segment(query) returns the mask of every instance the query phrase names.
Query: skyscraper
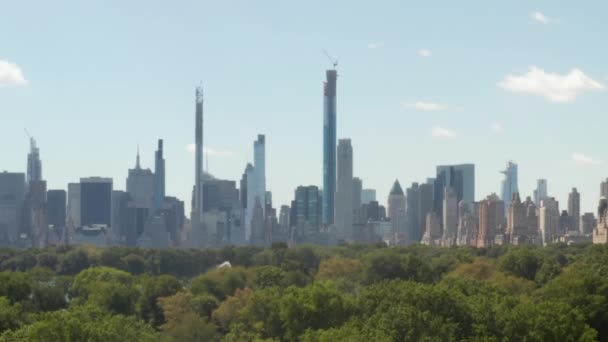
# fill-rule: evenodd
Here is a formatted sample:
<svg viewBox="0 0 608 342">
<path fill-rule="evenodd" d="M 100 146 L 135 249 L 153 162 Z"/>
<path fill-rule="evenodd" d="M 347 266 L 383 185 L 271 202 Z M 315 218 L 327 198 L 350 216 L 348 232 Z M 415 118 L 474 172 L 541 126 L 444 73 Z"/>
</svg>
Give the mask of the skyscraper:
<svg viewBox="0 0 608 342">
<path fill-rule="evenodd" d="M 547 180 L 545 179 L 538 179 L 537 182 L 537 187 L 534 191 L 534 202 L 537 207 L 540 206 L 540 202 L 544 199 L 548 197 L 547 184 Z"/>
<path fill-rule="evenodd" d="M 514 193 L 519 192 L 518 187 L 518 165 L 510 161 L 509 161 L 505 170 L 500 172 L 505 176 L 502 182 L 502 186 L 501 199 L 503 200 L 505 207 L 505 213 L 509 212 L 508 211 L 508 207 Z"/>
<path fill-rule="evenodd" d="M 433 184 L 424 183 L 419 185 L 418 198 L 418 218 L 419 222 L 418 223 L 419 231 L 415 232 L 417 234 L 411 238 L 415 241 L 420 241 L 426 229 L 427 223 L 427 214 L 433 212 L 433 190 L 434 192 Z"/>
<path fill-rule="evenodd" d="M 574 187 L 568 197 L 568 214 L 571 219 L 571 226 L 572 224 L 571 230 L 581 231 L 580 230 L 580 193 Z"/>
<path fill-rule="evenodd" d="M 329 225 L 334 223 L 336 182 L 336 155 L 337 133 L 337 112 L 336 98 L 337 70 L 326 70 L 326 81 L 324 84 L 324 116 L 323 139 L 323 224 Z"/>
<path fill-rule="evenodd" d="M 10 173 L 5 171 L 0 173 L 0 245 L 5 246 L 14 246 L 18 239 L 23 219 L 22 210 L 24 203 L 26 192 L 26 175 L 22 173 Z"/>
<path fill-rule="evenodd" d="M 463 200 L 467 203 L 473 203 L 475 200 L 475 168 L 474 164 L 460 164 L 458 165 L 441 165 L 436 167 L 437 177 L 433 180 L 434 190 L 434 195 L 435 211 L 440 214 L 442 213 L 443 197 L 445 191 L 445 187 L 449 186 L 453 188 L 456 194 L 457 202 Z"/>
<path fill-rule="evenodd" d="M 42 181 L 42 162 L 41 164 L 39 149 L 34 138 L 30 138 L 30 151 L 27 158 L 28 159 L 27 166 L 27 181 L 28 187 L 31 182 L 38 181 Z"/>
<path fill-rule="evenodd" d="M 47 190 L 47 202 L 48 224 L 52 226 L 61 233 L 66 223 L 66 214 L 67 196 L 65 190 Z"/>
<path fill-rule="evenodd" d="M 82 178 L 80 182 L 80 196 L 81 222 L 82 226 L 90 226 L 99 225 L 108 227 L 111 227 L 112 198 L 113 184 L 112 179 L 108 178 L 93 177 L 89 178 Z"/>
<path fill-rule="evenodd" d="M 261 205 L 263 210 L 263 214 L 265 214 L 265 209 L 267 201 L 266 180 L 265 171 L 266 169 L 265 164 L 266 166 L 265 159 L 266 161 L 265 135 L 259 134 L 257 139 L 254 143 L 254 163 L 255 193 L 255 197 L 259 197 Z"/>
<path fill-rule="evenodd" d="M 488 247 L 494 244 L 495 237 L 505 219 L 505 206 L 502 200 L 495 194 L 491 194 L 479 204 L 479 225 L 477 239 L 477 248 L 483 248 Z"/>
<path fill-rule="evenodd" d="M 510 202 L 507 221 L 507 239 L 513 244 L 517 245 L 526 244 L 531 238 L 528 233 L 527 207 L 521 200 L 519 193 L 514 193 Z"/>
<path fill-rule="evenodd" d="M 155 185 L 155 176 L 150 169 L 145 169 L 141 168 L 139 150 L 136 159 L 136 164 L 134 168 L 128 170 L 128 176 L 126 182 L 126 189 L 130 196 L 135 206 L 139 208 L 144 208 L 151 209 L 154 207 Z"/>
<path fill-rule="evenodd" d="M 424 233 L 424 228 L 420 227 L 419 211 L 420 207 L 419 196 L 420 191 L 418 183 L 412 183 L 411 187 L 406 189 L 405 193 L 406 195 L 406 219 L 407 239 L 409 243 L 419 243 Z"/>
<path fill-rule="evenodd" d="M 353 241 L 353 218 L 354 214 L 353 201 L 353 151 L 350 139 L 340 139 L 337 148 L 337 186 L 335 200 L 335 224 L 337 231 L 337 238 L 350 241 Z"/>
<path fill-rule="evenodd" d="M 376 190 L 374 189 L 362 189 L 361 198 L 361 203 L 364 204 L 368 204 L 374 201 L 376 201 Z"/>
<path fill-rule="evenodd" d="M 163 208 L 163 206 L 166 194 L 165 190 L 165 162 L 163 148 L 163 140 L 159 138 L 158 143 L 158 148 L 155 154 L 155 170 L 154 175 L 155 179 L 154 194 L 155 209 L 157 210 Z"/>
<path fill-rule="evenodd" d="M 406 242 L 406 210 L 406 199 L 402 188 L 398 180 L 396 180 L 393 185 L 388 198 L 388 215 L 391 222 L 391 244 L 401 244 Z"/>
<path fill-rule="evenodd" d="M 68 225 L 72 230 L 81 226 L 81 183 L 68 183 L 68 191 L 67 216 Z"/>
<path fill-rule="evenodd" d="M 305 233 L 302 231 L 314 233 L 318 233 L 321 223 L 321 196 L 319 188 L 316 186 L 310 185 L 312 186 L 299 186 L 295 191 L 295 198 L 293 202 L 292 212 L 291 225 L 297 227 L 300 232 L 298 233 Z"/>
<path fill-rule="evenodd" d="M 549 197 L 541 201 L 541 205 L 539 209 L 539 225 L 540 241 L 544 247 L 545 246 L 556 241 L 558 237 L 559 225 L 560 217 L 559 206 L 559 202 L 553 198 Z"/>
<path fill-rule="evenodd" d="M 362 187 L 362 181 L 360 178 L 356 177 L 354 178 L 353 179 L 353 210 L 356 210 L 361 206 L 362 202 L 362 194 L 363 190 Z"/>
<path fill-rule="evenodd" d="M 603 182 L 601 182 L 600 189 L 600 197 L 603 198 L 608 198 L 608 178 Z"/>
<path fill-rule="evenodd" d="M 451 246 L 455 245 L 457 240 L 458 226 L 458 203 L 457 196 L 456 192 L 453 187 L 449 186 L 444 188 L 443 205 L 443 221 L 443 246 Z"/>
<path fill-rule="evenodd" d="M 204 234 L 203 213 L 203 101 L 203 87 L 197 87 L 195 91 L 195 174 L 194 197 L 191 219 L 192 223 L 192 228 L 198 241 L 193 241 L 195 246 L 201 246 L 206 242 L 201 240 L 204 239 Z"/>
</svg>

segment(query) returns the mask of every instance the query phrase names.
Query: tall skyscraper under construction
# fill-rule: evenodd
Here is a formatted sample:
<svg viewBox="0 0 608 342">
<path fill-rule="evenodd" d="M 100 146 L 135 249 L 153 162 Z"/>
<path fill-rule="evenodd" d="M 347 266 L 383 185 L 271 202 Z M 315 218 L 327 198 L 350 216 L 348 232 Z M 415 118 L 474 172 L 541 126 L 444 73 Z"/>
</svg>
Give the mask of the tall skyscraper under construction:
<svg viewBox="0 0 608 342">
<path fill-rule="evenodd" d="M 191 218 L 194 235 L 199 241 L 194 241 L 194 245 L 201 246 L 206 242 L 199 239 L 204 239 L 203 230 L 203 157 L 203 87 L 197 87 L 195 91 L 195 174 L 195 180 L 192 213 Z"/>
</svg>

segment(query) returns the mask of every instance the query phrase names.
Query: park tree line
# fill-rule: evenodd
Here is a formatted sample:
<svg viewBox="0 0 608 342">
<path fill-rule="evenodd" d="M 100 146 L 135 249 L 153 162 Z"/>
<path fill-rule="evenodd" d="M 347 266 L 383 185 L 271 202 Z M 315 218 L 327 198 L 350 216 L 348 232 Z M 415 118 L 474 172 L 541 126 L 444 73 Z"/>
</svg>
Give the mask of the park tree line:
<svg viewBox="0 0 608 342">
<path fill-rule="evenodd" d="M 496 246 L 484 249 L 464 247 L 439 248 L 417 245 L 390 248 L 383 245 L 343 245 L 335 247 L 303 246 L 289 248 L 284 244 L 276 244 L 269 248 L 247 247 L 227 247 L 219 249 L 162 249 L 60 247 L 44 249 L 0 249 L 0 341 L 366 341 L 608 341 L 608 246 L 555 244 L 548 247 Z M 216 267 L 228 261 L 232 267 Z"/>
</svg>

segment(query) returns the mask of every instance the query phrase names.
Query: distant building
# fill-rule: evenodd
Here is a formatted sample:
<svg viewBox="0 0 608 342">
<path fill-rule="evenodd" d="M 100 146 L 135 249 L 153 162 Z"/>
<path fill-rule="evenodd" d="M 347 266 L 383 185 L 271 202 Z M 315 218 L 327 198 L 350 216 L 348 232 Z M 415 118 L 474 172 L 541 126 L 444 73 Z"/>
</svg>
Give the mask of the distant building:
<svg viewBox="0 0 608 342">
<path fill-rule="evenodd" d="M 391 222 L 392 231 L 391 232 L 391 244 L 402 244 L 407 242 L 406 231 L 406 199 L 402 188 L 398 180 L 396 180 L 393 185 L 388 198 L 388 216 Z"/>
<path fill-rule="evenodd" d="M 570 230 L 580 231 L 580 194 L 575 187 L 573 188 L 569 195 L 568 200 L 568 214 L 572 220 Z"/>
<path fill-rule="evenodd" d="M 163 140 L 159 138 L 158 143 L 158 147 L 155 153 L 155 173 L 154 171 L 155 181 L 154 194 L 155 210 L 162 209 L 164 204 L 166 195 L 165 176 L 165 163 L 163 147 Z"/>
<path fill-rule="evenodd" d="M 363 202 L 362 201 L 362 193 L 363 189 L 362 188 L 363 184 L 361 179 L 357 177 L 352 178 L 353 188 L 352 193 L 353 203 L 353 207 L 352 205 L 353 210 L 355 210 L 359 208 Z"/>
<path fill-rule="evenodd" d="M 477 219 L 473 209 L 475 204 L 471 203 L 467 203 L 462 200 L 458 206 L 459 217 L 458 218 L 458 229 L 457 244 L 460 246 L 468 246 L 476 244 L 477 230 Z"/>
<path fill-rule="evenodd" d="M 23 217 L 22 213 L 25 199 L 26 189 L 25 174 L 21 173 L 10 173 L 5 171 L 0 174 L 0 246 L 15 246 L 19 239 L 21 227 L 23 223 Z"/>
<path fill-rule="evenodd" d="M 541 201 L 541 206 L 539 209 L 539 225 L 540 241 L 543 246 L 545 246 L 558 240 L 559 238 L 559 226 L 560 218 L 559 203 L 553 198 L 549 197 Z"/>
<path fill-rule="evenodd" d="M 453 187 L 449 186 L 444 188 L 443 205 L 443 246 L 451 246 L 456 245 L 458 228 L 458 204 L 457 195 Z"/>
<path fill-rule="evenodd" d="M 128 176 L 126 182 L 126 189 L 135 205 L 136 206 L 142 208 L 147 208 L 151 210 L 155 207 L 155 199 L 156 179 L 154 173 L 149 169 L 142 169 L 140 163 L 140 156 L 138 151 L 136 160 L 136 164 L 134 168 L 128 170 Z"/>
<path fill-rule="evenodd" d="M 322 221 L 322 216 L 321 209 L 322 207 L 320 191 L 318 187 L 313 185 L 309 186 L 299 186 L 295 191 L 295 195 L 290 214 L 291 218 L 290 220 L 291 226 L 296 228 L 300 234 L 314 234 L 319 232 Z M 282 218 L 283 222 L 285 222 L 286 218 Z M 283 217 L 283 211 L 282 209 L 281 217 Z"/>
<path fill-rule="evenodd" d="M 537 187 L 534 191 L 534 204 L 538 207 L 540 206 L 540 202 L 544 199 L 548 197 L 547 183 L 547 179 L 538 179 L 537 182 Z"/>
<path fill-rule="evenodd" d="M 67 220 L 66 216 L 67 204 L 67 194 L 65 190 L 47 190 L 47 217 L 49 229 L 54 235 L 54 240 L 60 242 L 62 241 Z"/>
<path fill-rule="evenodd" d="M 474 164 L 462 164 L 458 165 L 443 165 L 437 166 L 437 176 L 433 179 L 428 180 L 433 182 L 434 190 L 434 194 L 435 212 L 439 213 L 443 212 L 443 198 L 445 191 L 445 187 L 451 186 L 456 194 L 457 203 L 463 200 L 467 203 L 473 203 L 475 200 L 475 168 Z"/>
<path fill-rule="evenodd" d="M 373 201 L 375 201 L 377 200 L 376 195 L 376 190 L 374 189 L 362 189 L 361 198 L 361 203 L 363 204 L 367 204 Z"/>
<path fill-rule="evenodd" d="M 593 232 L 592 240 L 594 244 L 608 244 L 608 200 L 606 197 L 602 196 L 599 202 L 598 209 L 598 221 L 596 226 Z"/>
<path fill-rule="evenodd" d="M 336 98 L 337 70 L 326 70 L 326 80 L 324 84 L 324 110 L 323 133 L 323 203 L 322 207 L 323 219 L 323 224 L 327 226 L 334 224 L 336 183 L 337 178 L 336 174 L 337 116 L 336 112 L 337 108 Z"/>
<path fill-rule="evenodd" d="M 434 208 L 434 187 L 433 183 L 424 183 L 419 185 L 417 194 L 418 196 L 418 213 L 417 217 L 418 221 L 418 230 L 414 230 L 414 234 L 412 237 L 413 241 L 421 241 L 423 235 L 426 230 L 427 222 L 427 214 L 433 212 Z"/>
<path fill-rule="evenodd" d="M 426 245 L 433 246 L 441 246 L 441 228 L 440 226 L 441 222 L 438 215 L 434 212 L 429 212 L 426 217 L 426 226 L 425 233 L 423 237 L 421 242 Z"/>
<path fill-rule="evenodd" d="M 501 199 L 503 200 L 505 207 L 505 213 L 509 212 L 508 211 L 508 207 L 514 193 L 519 193 L 518 184 L 518 166 L 510 160 L 507 165 L 505 170 L 500 172 L 505 175 L 502 182 L 502 186 Z"/>
<path fill-rule="evenodd" d="M 420 191 L 418 183 L 413 183 L 410 187 L 406 189 L 406 236 L 409 243 L 419 243 L 421 240 L 424 233 L 424 227 L 420 226 L 421 221 L 419 217 L 420 213 L 420 199 L 419 197 Z"/>
<path fill-rule="evenodd" d="M 507 220 L 507 228 L 506 235 L 508 242 L 509 242 L 515 245 L 519 245 L 528 244 L 532 238 L 529 236 L 527 214 L 527 206 L 522 202 L 518 192 L 513 194 L 509 208 Z"/>
<path fill-rule="evenodd" d="M 113 183 L 111 178 L 105 178 L 94 177 L 90 178 L 82 178 L 80 184 L 80 212 L 81 226 L 105 226 L 108 231 L 111 226 L 112 199 Z"/>
<path fill-rule="evenodd" d="M 588 234 L 592 234 L 594 229 L 597 224 L 597 221 L 595 217 L 594 213 L 584 213 L 581 217 L 579 227 L 580 225 L 580 230 L 581 234 L 587 235 Z"/>
<path fill-rule="evenodd" d="M 601 182 L 600 189 L 600 198 L 608 198 L 608 178 L 603 182 Z"/>
<path fill-rule="evenodd" d="M 505 207 L 503 201 L 495 194 L 491 194 L 484 200 L 479 203 L 479 225 L 477 239 L 477 247 L 482 248 L 490 247 L 494 244 L 496 235 L 501 233 L 503 222 L 504 224 L 505 212 L 504 214 Z"/>
<path fill-rule="evenodd" d="M 81 226 L 81 183 L 68 183 L 68 196 L 67 211 L 68 227 L 71 229 L 70 234 L 76 228 Z"/>
<path fill-rule="evenodd" d="M 337 232 L 336 236 L 338 240 L 353 241 L 353 218 L 354 214 L 353 201 L 353 151 L 350 139 L 340 139 L 337 148 L 337 183 L 335 201 L 335 214 L 334 219 Z"/>
</svg>

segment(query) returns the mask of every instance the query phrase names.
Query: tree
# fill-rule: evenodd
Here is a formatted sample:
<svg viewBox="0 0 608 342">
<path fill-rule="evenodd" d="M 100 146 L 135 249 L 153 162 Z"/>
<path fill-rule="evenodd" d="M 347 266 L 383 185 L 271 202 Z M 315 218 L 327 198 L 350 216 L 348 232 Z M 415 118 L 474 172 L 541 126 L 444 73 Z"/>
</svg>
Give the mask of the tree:
<svg viewBox="0 0 608 342">
<path fill-rule="evenodd" d="M 11 304 L 8 298 L 4 297 L 0 297 L 0 334 L 4 333 L 5 331 L 18 329 L 25 320 L 24 313 L 21 304 Z"/>
<path fill-rule="evenodd" d="M 34 341 L 84 341 L 97 342 L 114 341 L 118 342 L 147 341 L 157 341 L 157 336 L 151 327 L 133 317 L 126 317 L 122 315 L 112 315 L 94 306 L 77 306 L 68 310 L 63 310 L 42 314 L 38 320 L 15 331 L 7 331 L 0 338 L 1 342 Z"/>
<path fill-rule="evenodd" d="M 157 277 L 144 277 L 141 281 L 142 294 L 139 301 L 139 306 L 140 316 L 144 321 L 149 322 L 155 327 L 160 326 L 165 320 L 162 309 L 158 306 L 157 301 L 160 297 L 167 297 L 176 294 L 182 287 L 178 280 L 174 276 L 166 275 L 162 275 Z"/>
<path fill-rule="evenodd" d="M 247 281 L 246 270 L 239 267 L 235 267 L 233 268 L 229 268 L 215 269 L 193 279 L 190 285 L 190 289 L 193 294 L 197 294 L 210 293 L 220 300 L 224 299 L 228 296 L 234 294 L 237 289 L 241 289 L 246 287 Z"/>
<path fill-rule="evenodd" d="M 164 336 L 171 341 L 214 341 L 219 340 L 219 335 L 215 326 L 209 322 L 205 317 L 201 317 L 197 312 L 197 307 L 192 294 L 188 292 L 179 292 L 169 297 L 159 298 L 158 304 L 162 309 L 166 322 L 160 328 Z"/>
<path fill-rule="evenodd" d="M 25 273 L 19 272 L 0 272 L 0 297 L 6 297 L 12 303 L 20 302 L 26 300 L 31 293 L 31 281 Z"/>
<path fill-rule="evenodd" d="M 500 258 L 499 264 L 499 268 L 502 272 L 526 279 L 532 281 L 536 279 L 536 274 L 542 265 L 542 259 L 530 248 L 514 248 Z"/>
<path fill-rule="evenodd" d="M 135 313 L 135 303 L 138 301 L 139 293 L 135 286 L 134 278 L 126 272 L 106 267 L 92 267 L 80 273 L 75 277 L 71 292 L 75 299 L 76 304 L 92 303 L 112 312 L 120 314 L 129 315 Z"/>
<path fill-rule="evenodd" d="M 69 275 L 75 275 L 89 267 L 90 265 L 88 256 L 83 251 L 78 249 L 70 251 L 63 255 L 60 259 L 58 270 L 59 273 Z"/>
<path fill-rule="evenodd" d="M 273 266 L 262 266 L 255 269 L 254 278 L 254 284 L 256 288 L 263 288 L 277 286 L 284 286 L 286 278 L 286 273 L 281 269 L 277 267 Z"/>
</svg>

